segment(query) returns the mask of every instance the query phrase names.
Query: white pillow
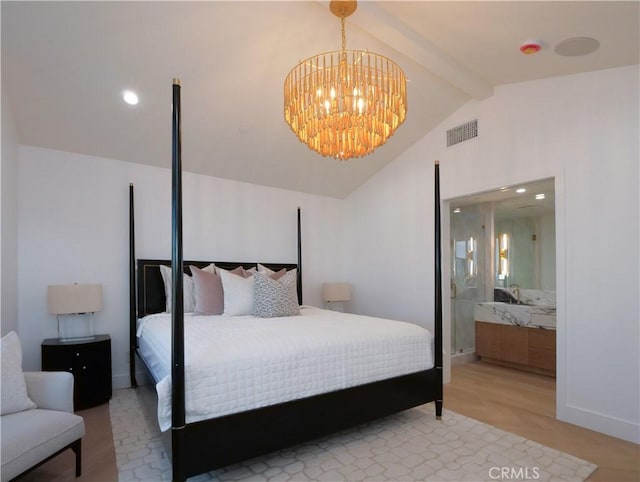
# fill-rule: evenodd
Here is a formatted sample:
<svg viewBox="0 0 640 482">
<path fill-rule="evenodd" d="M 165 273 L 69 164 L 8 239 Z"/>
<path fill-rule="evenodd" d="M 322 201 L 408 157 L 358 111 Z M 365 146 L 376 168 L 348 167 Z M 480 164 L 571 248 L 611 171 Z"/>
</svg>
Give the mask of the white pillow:
<svg viewBox="0 0 640 482">
<path fill-rule="evenodd" d="M 255 281 L 252 275 L 246 278 L 242 276 L 234 274 L 229 271 L 220 268 L 218 271 L 221 277 L 223 289 L 224 305 L 224 315 L 232 316 L 249 315 L 253 315 L 254 311 L 254 289 Z"/>
<path fill-rule="evenodd" d="M 22 357 L 20 341 L 16 333 L 12 331 L 0 339 L 1 365 L 0 364 L 1 375 L 1 415 L 4 415 L 29 409 L 36 408 L 35 403 L 28 397 L 26 385 L 22 369 Z"/>
<path fill-rule="evenodd" d="M 257 265 L 257 270 L 260 274 L 261 273 L 268 275 L 275 273 L 275 271 L 259 263 Z"/>
<path fill-rule="evenodd" d="M 195 291 L 193 278 L 184 273 L 183 282 L 183 291 L 184 313 L 190 313 L 195 311 Z M 166 300 L 166 312 L 170 313 L 172 308 L 172 268 L 161 264 L 160 269 L 164 284 Z"/>
</svg>

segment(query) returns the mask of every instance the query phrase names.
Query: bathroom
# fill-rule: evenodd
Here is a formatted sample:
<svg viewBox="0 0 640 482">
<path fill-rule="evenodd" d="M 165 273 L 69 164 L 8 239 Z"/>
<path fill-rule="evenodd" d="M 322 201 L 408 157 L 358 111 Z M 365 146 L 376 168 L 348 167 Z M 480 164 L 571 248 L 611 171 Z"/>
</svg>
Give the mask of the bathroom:
<svg viewBox="0 0 640 482">
<path fill-rule="evenodd" d="M 520 185 L 506 186 L 494 191 L 452 200 L 449 204 L 450 211 L 451 255 L 450 280 L 452 363 L 460 363 L 479 359 L 479 354 L 483 360 L 553 376 L 555 368 L 556 281 L 554 179 L 546 179 Z M 509 345 L 501 351 L 514 353 L 500 356 L 500 339 Z M 528 339 L 535 340 L 533 348 L 527 345 Z M 529 366 L 528 359 L 539 368 Z"/>
</svg>

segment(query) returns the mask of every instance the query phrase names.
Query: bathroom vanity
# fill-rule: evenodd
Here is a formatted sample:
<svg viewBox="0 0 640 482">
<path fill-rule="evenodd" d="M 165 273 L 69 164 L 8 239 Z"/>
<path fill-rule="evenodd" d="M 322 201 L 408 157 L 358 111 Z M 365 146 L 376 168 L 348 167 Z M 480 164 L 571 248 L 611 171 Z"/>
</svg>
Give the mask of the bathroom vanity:
<svg viewBox="0 0 640 482">
<path fill-rule="evenodd" d="M 556 350 L 555 307 L 533 306 L 491 302 L 477 304 L 474 311 L 476 338 L 476 354 L 484 361 L 529 371 L 550 376 L 555 376 L 556 370 Z"/>
</svg>

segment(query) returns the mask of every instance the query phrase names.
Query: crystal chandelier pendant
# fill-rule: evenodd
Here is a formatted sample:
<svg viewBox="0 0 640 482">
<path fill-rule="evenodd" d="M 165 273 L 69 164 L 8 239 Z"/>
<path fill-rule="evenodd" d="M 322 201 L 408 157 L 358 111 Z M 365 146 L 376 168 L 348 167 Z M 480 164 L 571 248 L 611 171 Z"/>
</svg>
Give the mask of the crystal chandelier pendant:
<svg viewBox="0 0 640 482">
<path fill-rule="evenodd" d="M 284 83 L 284 116 L 286 122 L 299 139 L 311 149 L 324 156 L 342 160 L 368 155 L 385 143 L 406 118 L 407 106 L 405 75 L 401 68 L 387 57 L 364 50 L 346 50 L 345 18 L 355 12 L 358 4 L 354 1 L 331 1 L 330 10 L 342 20 L 342 50 L 322 53 L 302 61 L 288 73 Z"/>
</svg>

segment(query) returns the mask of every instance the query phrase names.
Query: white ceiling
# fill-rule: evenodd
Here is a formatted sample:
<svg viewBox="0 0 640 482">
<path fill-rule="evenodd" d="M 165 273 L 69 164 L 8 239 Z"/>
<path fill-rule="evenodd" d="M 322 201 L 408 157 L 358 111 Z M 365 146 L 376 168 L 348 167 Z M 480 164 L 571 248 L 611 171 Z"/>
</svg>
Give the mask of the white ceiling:
<svg viewBox="0 0 640 482">
<path fill-rule="evenodd" d="M 522 217 L 536 217 L 555 212 L 555 194 L 554 179 L 544 179 L 528 183 L 509 186 L 504 186 L 497 190 L 485 192 L 451 200 L 448 207 L 452 212 L 457 209 L 461 212 L 478 213 L 477 206 L 486 203 L 493 203 L 496 219 L 514 219 Z M 541 200 L 535 197 L 541 194 L 545 195 Z"/>
<path fill-rule="evenodd" d="M 341 162 L 317 155 L 300 143 L 284 122 L 282 92 L 284 77 L 300 60 L 324 51 L 340 49 L 340 21 L 328 11 L 327 2 L 2 2 L 2 88 L 7 90 L 20 143 L 164 167 L 170 167 L 171 79 L 180 78 L 182 86 L 183 168 L 191 172 L 334 197 L 345 197 L 468 100 L 488 98 L 496 85 L 639 63 L 640 2 L 579 2 L 459 1 L 360 2 L 358 9 L 347 21 L 347 48 L 370 50 L 393 58 L 408 74 L 408 119 L 384 146 L 368 157 Z M 593 37 L 600 41 L 600 50 L 582 57 L 560 57 L 552 48 L 563 39 L 580 36 Z M 543 50 L 527 57 L 519 52 L 520 43 L 531 38 L 543 40 Z M 141 102 L 134 108 L 121 102 L 123 89 L 137 90 Z"/>
</svg>

